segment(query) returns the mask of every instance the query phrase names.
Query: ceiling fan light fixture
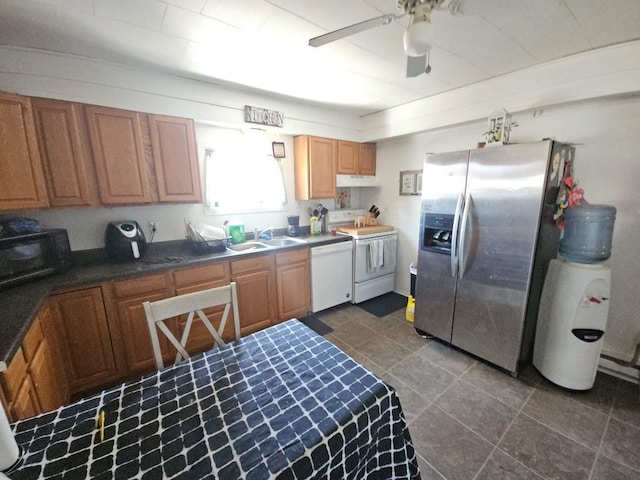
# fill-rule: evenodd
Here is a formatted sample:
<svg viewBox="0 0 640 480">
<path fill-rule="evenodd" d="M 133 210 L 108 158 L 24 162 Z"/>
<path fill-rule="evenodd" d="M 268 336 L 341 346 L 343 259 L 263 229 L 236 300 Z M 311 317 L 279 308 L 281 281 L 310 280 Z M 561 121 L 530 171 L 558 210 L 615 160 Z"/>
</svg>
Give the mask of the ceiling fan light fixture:
<svg viewBox="0 0 640 480">
<path fill-rule="evenodd" d="M 426 21 L 414 21 L 404 33 L 403 38 L 405 53 L 409 56 L 418 57 L 426 55 L 431 50 L 431 42 L 432 30 L 430 22 Z"/>
</svg>

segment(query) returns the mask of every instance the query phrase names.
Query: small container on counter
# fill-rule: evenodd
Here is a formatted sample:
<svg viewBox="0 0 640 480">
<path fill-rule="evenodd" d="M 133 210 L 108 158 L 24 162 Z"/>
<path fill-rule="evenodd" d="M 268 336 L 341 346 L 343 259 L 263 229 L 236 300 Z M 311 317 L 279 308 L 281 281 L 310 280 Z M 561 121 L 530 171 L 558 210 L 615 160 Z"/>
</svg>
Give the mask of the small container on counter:
<svg viewBox="0 0 640 480">
<path fill-rule="evenodd" d="M 244 243 L 246 241 L 244 224 L 234 223 L 235 224 L 230 224 L 229 229 L 229 235 L 231 238 L 231 243 L 234 244 Z"/>
<path fill-rule="evenodd" d="M 322 225 L 319 218 L 313 215 L 310 219 L 310 234 L 313 235 L 318 235 L 320 234 L 322 229 Z"/>
</svg>

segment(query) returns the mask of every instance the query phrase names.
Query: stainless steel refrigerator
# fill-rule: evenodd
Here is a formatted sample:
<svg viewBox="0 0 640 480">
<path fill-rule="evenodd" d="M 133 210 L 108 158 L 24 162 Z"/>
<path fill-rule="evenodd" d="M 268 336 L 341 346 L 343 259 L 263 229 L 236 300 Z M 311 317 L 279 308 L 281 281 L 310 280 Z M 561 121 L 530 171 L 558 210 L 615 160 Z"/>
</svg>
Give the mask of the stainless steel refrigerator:
<svg viewBox="0 0 640 480">
<path fill-rule="evenodd" d="M 539 300 L 548 263 L 556 254 L 560 233 L 553 219 L 555 203 L 565 163 L 572 161 L 574 151 L 571 147 L 549 140 L 539 142 L 492 147 L 441 154 L 428 154 L 424 163 L 418 264 L 416 283 L 415 327 L 517 375 L 519 363 L 530 360 Z"/>
</svg>

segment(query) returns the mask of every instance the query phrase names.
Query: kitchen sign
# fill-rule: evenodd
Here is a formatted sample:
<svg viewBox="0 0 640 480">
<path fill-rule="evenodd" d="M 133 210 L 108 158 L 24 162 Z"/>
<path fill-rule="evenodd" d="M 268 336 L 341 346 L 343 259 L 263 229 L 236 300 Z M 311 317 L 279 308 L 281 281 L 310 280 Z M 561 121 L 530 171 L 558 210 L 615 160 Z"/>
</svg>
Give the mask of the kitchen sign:
<svg viewBox="0 0 640 480">
<path fill-rule="evenodd" d="M 245 105 L 244 110 L 244 120 L 248 123 L 253 123 L 271 126 L 282 127 L 284 119 L 284 112 L 265 109 L 257 107 Z"/>
</svg>

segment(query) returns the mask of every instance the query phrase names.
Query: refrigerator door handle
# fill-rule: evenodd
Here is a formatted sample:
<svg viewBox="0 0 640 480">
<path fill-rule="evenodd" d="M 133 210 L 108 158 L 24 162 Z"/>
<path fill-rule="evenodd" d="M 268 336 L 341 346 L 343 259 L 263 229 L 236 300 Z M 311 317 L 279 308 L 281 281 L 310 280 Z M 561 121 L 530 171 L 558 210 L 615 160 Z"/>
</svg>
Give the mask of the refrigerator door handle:
<svg viewBox="0 0 640 480">
<path fill-rule="evenodd" d="M 465 271 L 465 247 L 466 229 L 468 221 L 470 207 L 472 201 L 470 193 L 468 193 L 465 202 L 464 211 L 462 217 L 462 223 L 460 233 L 459 263 L 459 278 L 462 279 L 464 275 Z"/>
<path fill-rule="evenodd" d="M 457 242 L 459 226 L 460 213 L 462 209 L 464 198 L 463 192 L 460 192 L 457 202 L 454 217 L 453 224 L 453 228 L 451 242 L 451 255 L 450 259 L 451 263 L 451 273 L 452 277 L 456 277 L 457 271 L 459 258 L 458 257 L 458 242 Z"/>
</svg>

